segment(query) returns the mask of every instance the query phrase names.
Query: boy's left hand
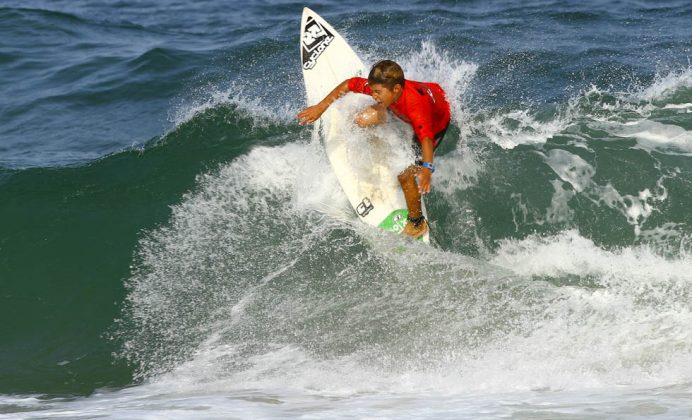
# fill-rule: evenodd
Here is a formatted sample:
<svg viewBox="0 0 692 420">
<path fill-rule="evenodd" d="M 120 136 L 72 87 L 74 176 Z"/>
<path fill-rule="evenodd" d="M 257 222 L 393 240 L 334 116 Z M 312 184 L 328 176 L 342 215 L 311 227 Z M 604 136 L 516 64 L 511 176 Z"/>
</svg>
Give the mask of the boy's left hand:
<svg viewBox="0 0 692 420">
<path fill-rule="evenodd" d="M 431 176 L 432 172 L 426 168 L 421 168 L 418 172 L 417 176 L 418 180 L 418 189 L 420 194 L 426 194 L 430 192 L 431 188 Z"/>
</svg>

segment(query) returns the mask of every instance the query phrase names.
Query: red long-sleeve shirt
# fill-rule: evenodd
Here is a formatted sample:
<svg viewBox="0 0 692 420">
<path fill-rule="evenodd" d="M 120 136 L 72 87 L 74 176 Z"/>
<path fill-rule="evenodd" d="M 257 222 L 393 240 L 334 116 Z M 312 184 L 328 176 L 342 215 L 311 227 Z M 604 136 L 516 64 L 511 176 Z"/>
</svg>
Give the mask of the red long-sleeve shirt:
<svg viewBox="0 0 692 420">
<path fill-rule="evenodd" d="M 445 93 L 441 86 L 435 83 L 421 82 L 410 80 L 405 80 L 401 96 L 388 107 L 395 115 L 411 125 L 419 142 L 422 142 L 425 137 L 430 138 L 436 145 L 435 135 L 443 131 L 448 126 L 450 119 L 450 107 L 445 97 Z M 355 77 L 348 80 L 348 87 L 351 92 L 373 95 L 366 78 Z"/>
</svg>

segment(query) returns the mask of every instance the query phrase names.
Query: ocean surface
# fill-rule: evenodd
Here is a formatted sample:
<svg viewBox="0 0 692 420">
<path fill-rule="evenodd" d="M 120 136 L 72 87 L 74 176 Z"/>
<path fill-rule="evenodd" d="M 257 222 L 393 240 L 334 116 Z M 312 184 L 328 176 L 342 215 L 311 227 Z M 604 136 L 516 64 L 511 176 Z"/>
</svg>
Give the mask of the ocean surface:
<svg viewBox="0 0 692 420">
<path fill-rule="evenodd" d="M 305 4 L 293 1 L 71 0 L 1 0 L 0 11 L 0 419 L 272 418 L 665 419 L 692 418 L 692 2 L 684 0 L 600 1 L 417 1 L 396 3 L 327 0 Z M 299 54 L 299 26 L 303 5 L 322 15 L 349 41 L 368 66 L 382 58 L 396 59 L 411 79 L 441 83 L 453 107 L 453 124 L 437 153 L 432 193 L 427 198 L 432 247 L 404 240 L 360 224 L 342 192 L 312 127 L 299 127 L 294 116 L 306 105 Z"/>
</svg>

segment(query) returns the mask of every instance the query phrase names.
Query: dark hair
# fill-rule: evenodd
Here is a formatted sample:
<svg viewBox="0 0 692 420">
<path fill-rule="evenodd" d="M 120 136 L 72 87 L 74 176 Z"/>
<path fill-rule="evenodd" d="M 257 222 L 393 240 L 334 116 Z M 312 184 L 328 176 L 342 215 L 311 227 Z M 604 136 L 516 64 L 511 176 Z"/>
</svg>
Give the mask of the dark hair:
<svg viewBox="0 0 692 420">
<path fill-rule="evenodd" d="M 389 60 L 382 60 L 373 65 L 368 76 L 368 82 L 370 85 L 375 84 L 382 84 L 391 91 L 397 83 L 403 87 L 404 83 L 404 74 L 402 69 L 396 62 Z"/>
</svg>

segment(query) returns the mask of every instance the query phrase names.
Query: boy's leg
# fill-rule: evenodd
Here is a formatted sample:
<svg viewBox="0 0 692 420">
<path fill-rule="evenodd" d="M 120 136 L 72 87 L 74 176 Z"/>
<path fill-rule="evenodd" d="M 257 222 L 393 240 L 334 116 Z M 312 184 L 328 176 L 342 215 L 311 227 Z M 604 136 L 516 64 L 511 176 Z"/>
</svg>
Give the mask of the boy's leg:
<svg viewBox="0 0 692 420">
<path fill-rule="evenodd" d="M 419 165 L 411 165 L 398 175 L 398 179 L 403 191 L 408 210 L 408 220 L 403 233 L 416 238 L 424 234 L 428 229 L 427 222 L 423 216 L 422 211 L 421 195 L 419 191 L 416 179 L 416 175 L 421 168 Z"/>
<path fill-rule="evenodd" d="M 422 150 L 420 144 L 414 134 L 412 141 L 413 152 L 416 157 L 415 164 L 408 167 L 401 173 L 399 174 L 398 179 L 404 194 L 408 209 L 408 220 L 403 233 L 416 238 L 426 233 L 429 228 L 427 221 L 422 213 L 422 202 L 421 195 L 419 191 L 416 176 L 422 168 Z M 436 142 L 435 149 L 443 139 L 449 124 L 443 130 L 434 136 Z"/>
<path fill-rule="evenodd" d="M 369 106 L 358 113 L 355 118 L 355 123 L 362 127 L 368 127 L 386 122 L 387 118 L 386 108 L 379 106 Z"/>
<path fill-rule="evenodd" d="M 419 191 L 415 176 L 421 168 L 416 165 L 411 165 L 398 175 L 398 180 L 403 190 L 410 218 L 417 218 L 422 216 L 422 212 L 421 195 Z"/>
</svg>

